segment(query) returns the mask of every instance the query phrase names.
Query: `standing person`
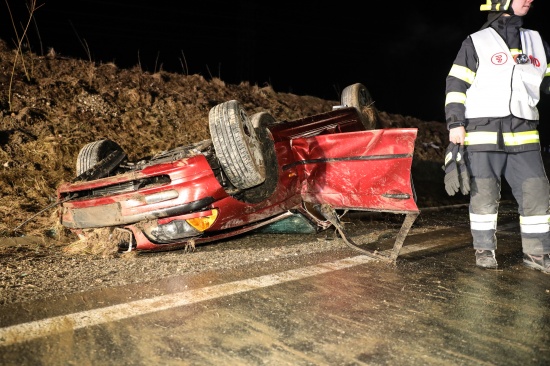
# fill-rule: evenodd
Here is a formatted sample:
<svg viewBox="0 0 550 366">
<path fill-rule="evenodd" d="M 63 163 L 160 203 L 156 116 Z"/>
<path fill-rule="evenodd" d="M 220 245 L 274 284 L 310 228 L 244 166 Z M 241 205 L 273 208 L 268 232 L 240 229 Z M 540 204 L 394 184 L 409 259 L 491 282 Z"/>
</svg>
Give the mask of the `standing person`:
<svg viewBox="0 0 550 366">
<path fill-rule="evenodd" d="M 509 184 L 518 206 L 524 265 L 550 275 L 550 212 L 549 208 L 550 188 L 541 155 L 538 128 L 539 116 L 537 108 L 541 91 L 550 95 L 550 71 L 548 63 L 550 59 L 550 48 L 537 31 L 522 28 L 524 17 L 530 10 L 534 0 L 488 0 L 479 10 L 488 12 L 488 19 L 479 31 L 469 35 L 463 42 L 446 79 L 445 112 L 450 144 L 462 145 L 469 180 L 470 194 L 469 216 L 477 267 L 497 269 L 495 254 L 497 247 L 496 230 L 502 175 Z"/>
</svg>

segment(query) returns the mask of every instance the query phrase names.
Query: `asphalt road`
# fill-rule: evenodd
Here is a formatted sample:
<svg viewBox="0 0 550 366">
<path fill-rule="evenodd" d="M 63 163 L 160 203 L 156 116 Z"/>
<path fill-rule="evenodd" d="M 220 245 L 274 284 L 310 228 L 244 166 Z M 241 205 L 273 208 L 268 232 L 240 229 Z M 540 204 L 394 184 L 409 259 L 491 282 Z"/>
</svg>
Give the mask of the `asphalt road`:
<svg viewBox="0 0 550 366">
<path fill-rule="evenodd" d="M 0 365 L 354 365 L 544 365 L 550 363 L 550 276 L 522 267 L 518 227 L 514 216 L 509 216 L 499 222 L 498 270 L 483 270 L 475 267 L 468 229 L 463 226 L 428 231 L 408 236 L 395 266 L 346 248 L 315 254 L 297 253 L 294 259 L 283 263 L 257 262 L 222 271 L 192 272 L 154 282 L 68 295 L 59 294 L 47 301 L 19 304 L 4 308 L 0 317 Z"/>
</svg>

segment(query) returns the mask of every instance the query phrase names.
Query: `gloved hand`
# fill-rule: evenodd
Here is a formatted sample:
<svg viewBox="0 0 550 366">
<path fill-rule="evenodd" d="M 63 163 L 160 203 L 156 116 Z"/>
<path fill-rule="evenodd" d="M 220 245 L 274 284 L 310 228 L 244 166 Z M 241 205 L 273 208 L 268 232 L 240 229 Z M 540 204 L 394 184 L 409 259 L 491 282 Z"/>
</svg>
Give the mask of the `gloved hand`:
<svg viewBox="0 0 550 366">
<path fill-rule="evenodd" d="M 445 163 L 443 167 L 445 173 L 444 182 L 446 191 L 449 196 L 454 196 L 461 188 L 458 169 L 457 158 L 459 147 L 452 142 L 451 141 L 446 150 L 445 155 Z"/>
<path fill-rule="evenodd" d="M 456 157 L 456 163 L 458 168 L 458 172 L 460 185 L 460 190 L 463 195 L 467 195 L 470 191 L 470 178 L 469 174 L 465 160 L 464 147 L 463 145 L 458 145 L 458 151 Z"/>
</svg>

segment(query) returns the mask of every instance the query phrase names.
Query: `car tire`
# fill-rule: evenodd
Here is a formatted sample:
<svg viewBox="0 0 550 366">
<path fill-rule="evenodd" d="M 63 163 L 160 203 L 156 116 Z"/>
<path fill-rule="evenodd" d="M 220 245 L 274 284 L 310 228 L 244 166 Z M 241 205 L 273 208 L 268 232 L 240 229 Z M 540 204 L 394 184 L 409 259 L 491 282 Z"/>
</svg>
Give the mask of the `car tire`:
<svg viewBox="0 0 550 366">
<path fill-rule="evenodd" d="M 78 155 L 76 165 L 76 174 L 79 176 L 91 169 L 112 153 L 116 152 L 124 155 L 123 150 L 116 142 L 108 139 L 104 139 L 87 144 L 81 149 Z M 104 174 L 107 175 L 109 171 Z"/>
<path fill-rule="evenodd" d="M 348 86 L 342 91 L 341 98 L 341 104 L 348 107 L 353 107 L 357 109 L 361 116 L 361 121 L 365 129 L 368 130 L 379 128 L 378 115 L 374 106 L 374 102 L 367 88 L 362 83 L 357 83 Z"/>
<path fill-rule="evenodd" d="M 258 185 L 264 182 L 266 177 L 266 172 L 264 158 L 262 152 L 262 144 L 257 135 L 251 120 L 247 115 L 243 107 L 235 100 L 231 100 L 217 105 L 209 110 L 209 126 L 211 138 L 218 159 L 222 168 L 230 182 L 238 189 L 247 189 Z"/>
<path fill-rule="evenodd" d="M 275 119 L 267 112 L 260 112 L 250 116 L 252 124 L 255 128 L 256 133 L 261 143 L 261 148 L 265 163 L 265 167 L 266 177 L 263 183 L 243 191 L 239 194 L 234 197 L 248 203 L 258 203 L 270 197 L 276 189 L 279 178 L 279 168 L 273 138 L 267 126 L 272 125 L 276 123 Z"/>
</svg>

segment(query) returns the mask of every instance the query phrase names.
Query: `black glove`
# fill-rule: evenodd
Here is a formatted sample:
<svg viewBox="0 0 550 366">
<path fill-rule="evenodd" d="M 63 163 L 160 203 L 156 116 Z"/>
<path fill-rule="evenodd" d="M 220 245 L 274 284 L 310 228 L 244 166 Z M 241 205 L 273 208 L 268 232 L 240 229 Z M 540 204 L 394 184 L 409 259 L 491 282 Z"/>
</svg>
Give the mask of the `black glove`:
<svg viewBox="0 0 550 366">
<path fill-rule="evenodd" d="M 446 191 L 449 196 L 453 196 L 459 191 L 461 186 L 460 182 L 458 169 L 457 158 L 459 146 L 454 144 L 451 141 L 446 150 L 445 155 L 445 163 L 443 167 L 445 173 L 444 182 Z"/>
<path fill-rule="evenodd" d="M 459 145 L 458 150 L 456 157 L 456 162 L 458 169 L 459 174 L 460 190 L 463 195 L 469 194 L 470 190 L 470 178 L 465 159 L 464 149 L 464 145 Z"/>
</svg>

